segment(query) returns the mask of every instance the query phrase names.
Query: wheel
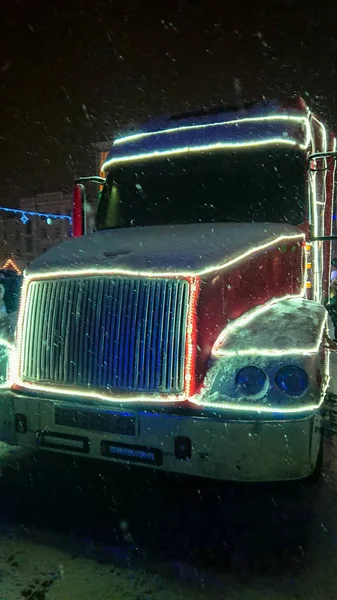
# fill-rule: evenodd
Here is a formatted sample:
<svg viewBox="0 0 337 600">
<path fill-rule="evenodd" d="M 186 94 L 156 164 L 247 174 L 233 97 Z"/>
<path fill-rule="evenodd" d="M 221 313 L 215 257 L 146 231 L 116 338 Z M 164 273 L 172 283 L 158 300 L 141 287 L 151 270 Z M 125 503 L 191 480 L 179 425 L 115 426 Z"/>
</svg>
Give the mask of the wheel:
<svg viewBox="0 0 337 600">
<path fill-rule="evenodd" d="M 318 482 L 320 479 L 322 474 L 323 464 L 323 436 L 320 443 L 320 447 L 315 467 L 312 473 L 306 479 L 306 481 L 311 482 Z"/>
</svg>

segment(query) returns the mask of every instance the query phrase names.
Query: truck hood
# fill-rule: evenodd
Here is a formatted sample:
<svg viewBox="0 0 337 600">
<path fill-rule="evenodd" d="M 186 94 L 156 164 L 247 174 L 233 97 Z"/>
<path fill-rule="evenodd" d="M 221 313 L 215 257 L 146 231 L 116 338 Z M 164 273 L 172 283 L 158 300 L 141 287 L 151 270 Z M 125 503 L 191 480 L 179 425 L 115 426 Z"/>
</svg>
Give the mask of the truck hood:
<svg viewBox="0 0 337 600">
<path fill-rule="evenodd" d="M 31 264 L 26 271 L 27 275 L 36 275 L 54 271 L 82 270 L 88 268 L 96 268 L 109 270 L 156 273 L 201 273 L 206 269 L 217 266 L 235 258 L 256 247 L 274 242 L 281 243 L 282 238 L 296 237 L 302 233 L 300 229 L 294 226 L 276 223 L 212 223 L 168 226 L 159 226 L 106 230 L 89 234 L 80 238 L 72 238 L 50 249 Z"/>
</svg>

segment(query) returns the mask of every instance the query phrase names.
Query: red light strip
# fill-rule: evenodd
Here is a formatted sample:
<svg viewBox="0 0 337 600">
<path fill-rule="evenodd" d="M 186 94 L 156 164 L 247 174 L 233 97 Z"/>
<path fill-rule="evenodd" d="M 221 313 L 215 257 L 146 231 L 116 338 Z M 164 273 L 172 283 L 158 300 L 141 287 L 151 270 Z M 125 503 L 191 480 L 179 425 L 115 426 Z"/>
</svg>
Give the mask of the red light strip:
<svg viewBox="0 0 337 600">
<path fill-rule="evenodd" d="M 188 317 L 187 326 L 187 338 L 185 360 L 185 397 L 188 398 L 194 394 L 196 390 L 196 383 L 194 370 L 195 370 L 197 339 L 197 303 L 199 295 L 200 283 L 200 277 L 196 276 L 189 278 L 190 284 L 190 296 Z"/>
</svg>

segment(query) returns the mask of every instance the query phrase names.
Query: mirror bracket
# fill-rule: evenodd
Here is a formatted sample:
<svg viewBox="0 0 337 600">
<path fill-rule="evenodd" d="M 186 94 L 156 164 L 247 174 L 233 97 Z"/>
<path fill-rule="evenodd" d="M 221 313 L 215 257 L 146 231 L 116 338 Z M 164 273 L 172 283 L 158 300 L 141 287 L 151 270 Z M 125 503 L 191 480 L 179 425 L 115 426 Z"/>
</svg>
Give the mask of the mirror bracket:
<svg viewBox="0 0 337 600">
<path fill-rule="evenodd" d="M 97 176 L 89 176 L 87 177 L 80 177 L 76 179 L 75 178 L 74 184 L 93 183 L 95 183 L 99 185 L 104 185 L 106 181 L 107 180 L 103 177 Z"/>
<path fill-rule="evenodd" d="M 314 237 L 309 240 L 309 243 L 317 241 L 337 241 L 337 235 L 332 235 L 334 236 L 320 236 Z"/>
</svg>

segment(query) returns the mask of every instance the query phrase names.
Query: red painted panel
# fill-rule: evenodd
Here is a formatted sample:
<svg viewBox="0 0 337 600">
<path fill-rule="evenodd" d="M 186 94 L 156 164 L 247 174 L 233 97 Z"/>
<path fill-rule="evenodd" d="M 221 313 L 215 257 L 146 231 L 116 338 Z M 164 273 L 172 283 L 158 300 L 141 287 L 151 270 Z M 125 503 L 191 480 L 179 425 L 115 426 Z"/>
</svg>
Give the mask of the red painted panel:
<svg viewBox="0 0 337 600">
<path fill-rule="evenodd" d="M 79 237 L 83 235 L 83 186 L 79 184 L 75 184 L 73 189 L 72 226 L 72 231 L 73 237 Z"/>
<path fill-rule="evenodd" d="M 276 248 L 265 251 L 233 267 L 205 277 L 201 283 L 197 312 L 198 320 L 198 350 L 196 368 L 196 378 L 197 386 L 201 384 L 206 371 L 212 348 L 216 340 L 228 322 L 237 318 L 249 310 L 265 303 L 269 300 L 289 294 L 299 294 L 303 288 L 305 259 L 304 252 L 304 244 L 299 242 L 289 242 Z"/>
<path fill-rule="evenodd" d="M 334 208 L 335 178 L 335 160 L 328 157 L 327 162 L 328 169 L 326 175 L 326 202 L 324 222 L 324 235 L 328 236 L 332 236 L 332 219 Z M 324 242 L 323 283 L 323 289 L 324 297 L 329 297 L 330 273 L 331 255 L 332 243 L 330 242 Z M 332 151 L 334 147 L 334 137 L 331 133 L 329 137 L 329 143 L 328 150 Z"/>
</svg>

